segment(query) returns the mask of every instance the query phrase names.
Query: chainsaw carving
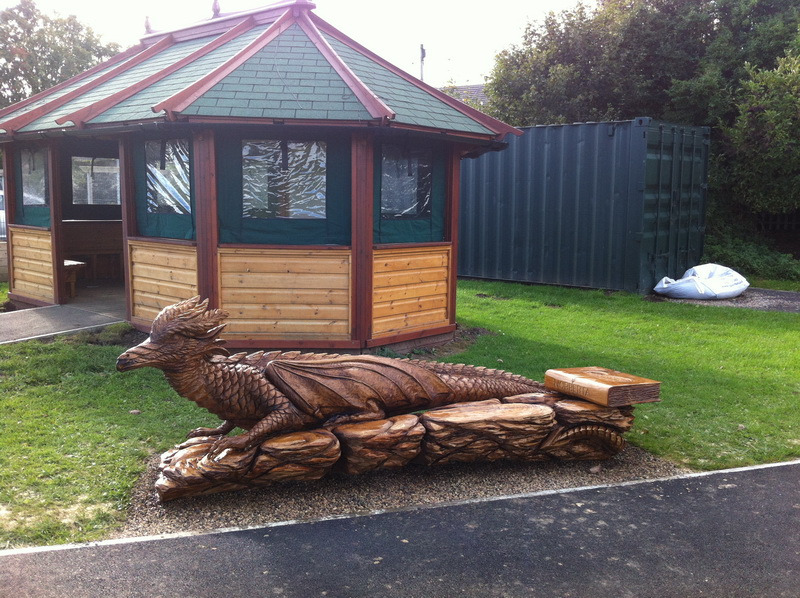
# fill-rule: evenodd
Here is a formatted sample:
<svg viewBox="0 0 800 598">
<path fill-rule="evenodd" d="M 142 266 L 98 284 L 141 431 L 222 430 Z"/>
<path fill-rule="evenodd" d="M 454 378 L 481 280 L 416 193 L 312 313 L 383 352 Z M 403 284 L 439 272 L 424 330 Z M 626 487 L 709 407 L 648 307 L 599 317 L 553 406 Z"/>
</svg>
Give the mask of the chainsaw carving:
<svg viewBox="0 0 800 598">
<path fill-rule="evenodd" d="M 631 408 L 602 408 L 545 390 L 541 383 L 507 372 L 471 366 L 373 356 L 288 352 L 276 352 L 229 355 L 219 337 L 227 312 L 209 307 L 197 297 L 166 307 L 153 322 L 150 338 L 119 356 L 116 369 L 126 371 L 148 366 L 161 369 L 175 391 L 224 420 L 217 428 L 198 428 L 187 434 L 191 440 L 162 456 L 162 475 L 157 485 L 162 500 L 193 494 L 249 487 L 286 479 L 316 479 L 336 465 L 351 474 L 382 467 L 400 467 L 413 460 L 427 464 L 505 458 L 540 460 L 552 458 L 605 458 L 618 452 L 624 444 L 620 434 L 631 426 Z M 245 430 L 241 435 L 227 436 L 236 426 Z"/>
</svg>

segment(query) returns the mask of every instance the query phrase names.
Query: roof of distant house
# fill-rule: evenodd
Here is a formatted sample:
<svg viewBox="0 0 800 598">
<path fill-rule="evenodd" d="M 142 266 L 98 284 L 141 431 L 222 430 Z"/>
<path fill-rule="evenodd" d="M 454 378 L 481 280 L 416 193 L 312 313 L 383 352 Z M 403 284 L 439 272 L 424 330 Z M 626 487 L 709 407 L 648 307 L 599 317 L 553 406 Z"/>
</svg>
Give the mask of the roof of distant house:
<svg viewBox="0 0 800 598">
<path fill-rule="evenodd" d="M 480 106 L 484 106 L 488 104 L 488 99 L 485 93 L 485 84 L 474 84 L 472 85 L 467 85 L 449 86 L 444 89 L 448 94 L 462 101 L 469 101 Z"/>
</svg>

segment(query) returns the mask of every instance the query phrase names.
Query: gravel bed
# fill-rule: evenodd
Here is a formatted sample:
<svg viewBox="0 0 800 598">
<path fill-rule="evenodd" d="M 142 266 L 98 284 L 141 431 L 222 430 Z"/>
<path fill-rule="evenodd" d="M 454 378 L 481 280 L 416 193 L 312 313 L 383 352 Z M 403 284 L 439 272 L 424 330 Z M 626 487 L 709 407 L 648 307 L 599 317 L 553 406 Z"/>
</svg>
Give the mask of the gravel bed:
<svg viewBox="0 0 800 598">
<path fill-rule="evenodd" d="M 324 517 L 362 514 L 380 510 L 404 509 L 541 491 L 659 478 L 681 474 L 689 471 L 636 447 L 629 446 L 619 454 L 607 461 L 565 462 L 509 462 L 454 464 L 439 467 L 409 466 L 401 470 L 383 470 L 356 476 L 334 473 L 314 482 L 290 482 L 252 490 L 222 493 L 180 499 L 162 504 L 156 498 L 153 485 L 157 476 L 158 457 L 154 456 L 134 491 L 125 526 L 113 537 L 130 537 L 192 531 L 209 531 L 233 527 L 249 527 L 284 521 L 308 520 Z"/>
<path fill-rule="evenodd" d="M 684 299 L 677 299 L 656 295 L 648 295 L 650 301 L 664 301 L 721 307 L 736 307 L 753 309 L 763 311 L 779 311 L 800 313 L 800 293 L 796 292 L 755 288 L 750 287 L 739 296 L 729 299 L 704 300 Z"/>
</svg>

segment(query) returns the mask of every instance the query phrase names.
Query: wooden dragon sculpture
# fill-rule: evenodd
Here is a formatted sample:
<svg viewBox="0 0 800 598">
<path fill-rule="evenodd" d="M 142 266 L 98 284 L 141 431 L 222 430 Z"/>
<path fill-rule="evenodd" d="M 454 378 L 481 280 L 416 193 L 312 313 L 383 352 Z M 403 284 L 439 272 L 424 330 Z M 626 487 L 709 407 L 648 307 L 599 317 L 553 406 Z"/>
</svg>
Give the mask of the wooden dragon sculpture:
<svg viewBox="0 0 800 598">
<path fill-rule="evenodd" d="M 331 428 L 344 423 L 381 419 L 387 416 L 452 404 L 543 391 L 541 383 L 507 372 L 479 367 L 365 355 L 342 355 L 289 352 L 260 352 L 230 356 L 219 336 L 225 325 L 221 322 L 229 315 L 221 309 L 208 309 L 208 301 L 195 297 L 164 308 L 154 320 L 149 338 L 119 356 L 116 369 L 123 371 L 149 366 L 162 370 L 177 393 L 220 417 L 224 421 L 218 428 L 197 428 L 188 437 L 219 436 L 209 454 L 217 456 L 227 449 L 245 451 L 278 433 L 322 427 Z M 248 432 L 232 437 L 225 436 L 237 426 Z"/>
</svg>

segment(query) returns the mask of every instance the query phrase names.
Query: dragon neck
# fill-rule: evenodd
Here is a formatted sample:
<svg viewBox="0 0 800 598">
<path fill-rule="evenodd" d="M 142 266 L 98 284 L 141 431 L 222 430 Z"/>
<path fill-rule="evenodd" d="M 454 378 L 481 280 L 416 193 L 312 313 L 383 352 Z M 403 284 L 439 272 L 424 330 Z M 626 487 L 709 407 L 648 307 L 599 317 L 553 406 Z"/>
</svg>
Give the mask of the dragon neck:
<svg viewBox="0 0 800 598">
<path fill-rule="evenodd" d="M 186 360 L 179 368 L 172 370 L 165 370 L 164 374 L 171 387 L 180 395 L 196 403 L 200 406 L 221 417 L 225 410 L 221 402 L 219 389 L 215 388 L 215 382 L 221 378 L 214 374 L 226 366 L 220 363 L 212 362 L 201 356 L 197 356 Z"/>
</svg>

